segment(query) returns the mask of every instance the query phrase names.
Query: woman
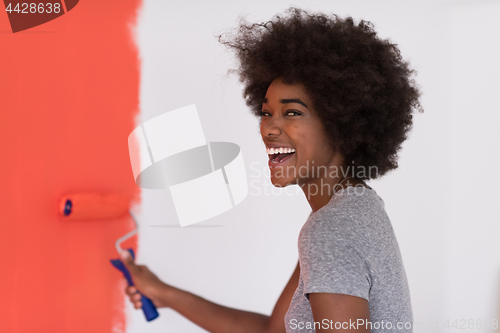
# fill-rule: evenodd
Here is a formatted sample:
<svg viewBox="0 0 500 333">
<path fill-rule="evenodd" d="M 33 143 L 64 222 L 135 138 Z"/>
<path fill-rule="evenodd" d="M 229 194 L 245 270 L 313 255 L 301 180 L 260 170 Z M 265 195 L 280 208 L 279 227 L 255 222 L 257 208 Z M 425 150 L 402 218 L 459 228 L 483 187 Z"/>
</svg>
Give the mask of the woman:
<svg viewBox="0 0 500 333">
<path fill-rule="evenodd" d="M 242 23 L 237 33 L 220 37 L 223 44 L 235 50 L 240 62 L 239 77 L 245 85 L 244 95 L 248 105 L 261 120 L 261 134 L 268 151 L 272 183 L 279 188 L 294 184 L 301 187 L 313 211 L 299 234 L 299 262 L 270 316 L 224 307 L 162 282 L 144 266 L 136 266 L 128 256 L 124 258 L 137 288 L 129 287 L 125 290 L 137 309 L 141 307 L 139 291 L 151 299 L 159 307 L 170 307 L 210 332 L 350 332 L 412 332 L 412 314 L 409 290 L 399 248 L 382 200 L 364 181 L 377 178 L 397 167 L 397 153 L 411 128 L 413 109 L 420 109 L 419 92 L 411 77 L 413 72 L 402 59 L 396 45 L 378 38 L 369 22 L 354 23 L 352 19 L 309 13 L 292 7 L 285 16 L 277 16 L 270 22 L 259 24 Z"/>
</svg>

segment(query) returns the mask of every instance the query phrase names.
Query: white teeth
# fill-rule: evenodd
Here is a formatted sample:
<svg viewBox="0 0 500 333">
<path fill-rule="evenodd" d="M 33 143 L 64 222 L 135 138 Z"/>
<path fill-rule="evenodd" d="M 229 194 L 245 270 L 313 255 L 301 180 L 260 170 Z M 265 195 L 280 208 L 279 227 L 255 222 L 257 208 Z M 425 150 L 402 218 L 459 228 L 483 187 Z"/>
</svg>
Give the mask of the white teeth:
<svg viewBox="0 0 500 333">
<path fill-rule="evenodd" d="M 295 149 L 291 148 L 286 148 L 280 147 L 282 148 L 267 148 L 266 150 L 267 154 L 272 155 L 272 154 L 276 154 L 281 153 L 279 154 L 287 153 L 291 153 L 295 152 Z"/>
</svg>

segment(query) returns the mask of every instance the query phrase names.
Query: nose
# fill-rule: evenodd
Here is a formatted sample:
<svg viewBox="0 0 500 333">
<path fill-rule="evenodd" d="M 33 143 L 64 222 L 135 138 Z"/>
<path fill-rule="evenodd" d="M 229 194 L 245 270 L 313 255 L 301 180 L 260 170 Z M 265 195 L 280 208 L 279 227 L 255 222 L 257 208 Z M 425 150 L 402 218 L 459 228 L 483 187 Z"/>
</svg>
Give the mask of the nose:
<svg viewBox="0 0 500 333">
<path fill-rule="evenodd" d="M 271 117 L 270 119 L 267 119 L 261 122 L 261 128 L 260 126 L 261 134 L 263 137 L 272 136 L 278 136 L 282 133 L 281 122 L 280 120 L 275 117 Z"/>
</svg>

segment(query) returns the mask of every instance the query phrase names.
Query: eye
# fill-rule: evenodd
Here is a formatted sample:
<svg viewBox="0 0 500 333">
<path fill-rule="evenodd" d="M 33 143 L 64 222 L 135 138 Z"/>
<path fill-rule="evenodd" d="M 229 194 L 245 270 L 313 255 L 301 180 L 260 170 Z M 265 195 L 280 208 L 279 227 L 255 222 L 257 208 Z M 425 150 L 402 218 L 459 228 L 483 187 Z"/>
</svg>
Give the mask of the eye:
<svg viewBox="0 0 500 333">
<path fill-rule="evenodd" d="M 286 115 L 299 116 L 303 114 L 297 111 L 293 111 L 291 110 L 289 111 L 288 111 L 284 114 Z M 259 117 L 263 117 L 270 116 L 270 113 L 266 111 L 259 111 L 258 114 Z"/>
</svg>

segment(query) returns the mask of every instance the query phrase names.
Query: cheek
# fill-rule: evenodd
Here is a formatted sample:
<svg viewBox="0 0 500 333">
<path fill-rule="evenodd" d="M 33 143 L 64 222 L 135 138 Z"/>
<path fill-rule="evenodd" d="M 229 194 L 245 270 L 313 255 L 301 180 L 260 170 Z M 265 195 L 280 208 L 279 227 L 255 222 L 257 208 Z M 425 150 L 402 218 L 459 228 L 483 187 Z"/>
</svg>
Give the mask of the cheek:
<svg viewBox="0 0 500 333">
<path fill-rule="evenodd" d="M 332 152 L 329 144 L 326 138 L 319 136 L 317 132 L 308 137 L 303 142 L 303 144 L 299 146 L 300 152 L 300 161 L 310 160 L 314 160 L 315 163 L 322 164 L 327 162 L 331 156 Z"/>
<path fill-rule="evenodd" d="M 314 128 L 307 128 L 306 130 L 302 129 L 298 134 L 296 140 L 297 147 L 302 147 L 304 151 L 302 152 L 305 154 L 312 154 L 312 152 L 322 149 L 325 143 L 322 133 Z"/>
</svg>

